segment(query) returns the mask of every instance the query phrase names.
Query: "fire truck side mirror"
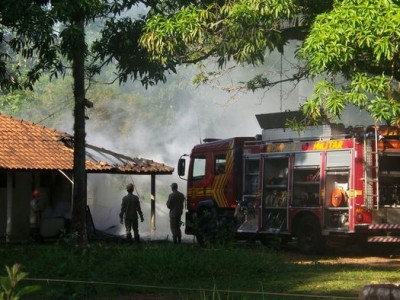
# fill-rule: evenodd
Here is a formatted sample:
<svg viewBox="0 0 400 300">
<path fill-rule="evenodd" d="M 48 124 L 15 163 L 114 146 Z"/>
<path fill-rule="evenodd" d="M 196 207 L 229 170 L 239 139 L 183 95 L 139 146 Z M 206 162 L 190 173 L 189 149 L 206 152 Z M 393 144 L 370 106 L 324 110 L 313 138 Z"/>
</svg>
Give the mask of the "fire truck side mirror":
<svg viewBox="0 0 400 300">
<path fill-rule="evenodd" d="M 185 171 L 186 161 L 184 158 L 180 158 L 178 162 L 178 174 L 179 176 L 183 176 L 185 175 Z"/>
</svg>

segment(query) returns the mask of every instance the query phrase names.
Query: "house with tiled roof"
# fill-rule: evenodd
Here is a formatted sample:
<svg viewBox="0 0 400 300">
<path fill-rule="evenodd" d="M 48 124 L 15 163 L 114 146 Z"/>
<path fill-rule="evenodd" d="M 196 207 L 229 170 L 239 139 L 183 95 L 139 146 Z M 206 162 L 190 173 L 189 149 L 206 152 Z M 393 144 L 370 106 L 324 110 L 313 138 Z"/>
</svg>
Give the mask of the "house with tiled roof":
<svg viewBox="0 0 400 300">
<path fill-rule="evenodd" d="M 59 227 L 63 227 L 71 212 L 73 160 L 73 136 L 41 125 L 14 118 L 0 113 L 0 236 L 6 237 L 11 240 L 19 240 L 29 237 L 29 218 L 31 194 L 34 189 L 39 189 L 42 200 L 46 205 L 46 209 L 43 214 L 42 233 L 50 236 L 58 233 Z M 92 145 L 86 145 L 86 173 L 129 174 L 151 175 L 151 185 L 153 190 L 155 175 L 170 175 L 175 170 L 170 166 L 147 159 L 134 157 L 134 158 Z"/>
</svg>

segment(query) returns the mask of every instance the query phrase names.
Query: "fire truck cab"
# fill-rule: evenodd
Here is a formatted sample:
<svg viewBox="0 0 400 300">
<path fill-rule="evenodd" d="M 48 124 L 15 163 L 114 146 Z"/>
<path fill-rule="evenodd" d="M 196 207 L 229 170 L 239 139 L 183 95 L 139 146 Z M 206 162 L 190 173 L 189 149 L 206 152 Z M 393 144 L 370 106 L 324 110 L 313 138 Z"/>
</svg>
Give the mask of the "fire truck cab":
<svg viewBox="0 0 400 300">
<path fill-rule="evenodd" d="M 299 116 L 299 111 L 256 116 L 263 130 L 261 135 L 254 137 L 231 138 L 222 140 L 206 140 L 204 144 L 197 145 L 191 150 L 187 178 L 187 194 L 186 233 L 195 235 L 199 243 L 204 244 L 208 238 L 216 239 L 223 238 L 219 234 L 229 229 L 238 239 L 258 239 L 264 243 L 276 237 L 282 240 L 296 239 L 299 249 L 306 253 L 323 251 L 326 240 L 332 237 L 358 237 L 369 242 L 400 242 L 400 129 L 387 126 L 375 126 L 352 128 L 346 128 L 340 124 L 328 124 L 311 127 L 299 132 L 285 128 L 284 124 L 288 119 Z M 178 169 L 179 175 L 184 176 L 182 160 Z"/>
</svg>

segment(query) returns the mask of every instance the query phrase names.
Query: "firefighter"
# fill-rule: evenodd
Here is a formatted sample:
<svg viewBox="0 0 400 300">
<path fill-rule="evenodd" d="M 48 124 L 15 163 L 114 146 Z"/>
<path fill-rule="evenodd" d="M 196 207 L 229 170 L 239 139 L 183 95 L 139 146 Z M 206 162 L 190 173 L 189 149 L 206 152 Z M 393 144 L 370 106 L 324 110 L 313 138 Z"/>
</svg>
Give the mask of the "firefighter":
<svg viewBox="0 0 400 300">
<path fill-rule="evenodd" d="M 134 188 L 133 184 L 128 184 L 126 187 L 128 194 L 124 196 L 122 200 L 121 211 L 119 215 L 121 224 L 125 223 L 126 233 L 126 237 L 128 241 L 132 241 L 131 229 L 134 233 L 134 238 L 136 242 L 140 242 L 140 237 L 138 227 L 138 214 L 142 223 L 144 220 L 143 214 L 141 208 L 140 202 L 138 196 L 133 195 Z"/>
<path fill-rule="evenodd" d="M 183 212 L 184 196 L 181 192 L 178 191 L 178 187 L 177 183 L 172 183 L 170 187 L 171 187 L 172 192 L 169 196 L 166 204 L 168 209 L 170 209 L 169 215 L 170 217 L 170 227 L 172 234 L 174 243 L 181 243 L 181 228 L 180 230 L 181 222 L 181 216 Z"/>
<path fill-rule="evenodd" d="M 40 230 L 42 213 L 44 209 L 44 205 L 42 200 L 41 202 L 40 193 L 40 191 L 36 189 L 32 192 L 32 198 L 30 202 L 30 235 L 33 240 L 38 243 L 42 243 L 43 242 L 43 238 L 41 235 Z"/>
</svg>

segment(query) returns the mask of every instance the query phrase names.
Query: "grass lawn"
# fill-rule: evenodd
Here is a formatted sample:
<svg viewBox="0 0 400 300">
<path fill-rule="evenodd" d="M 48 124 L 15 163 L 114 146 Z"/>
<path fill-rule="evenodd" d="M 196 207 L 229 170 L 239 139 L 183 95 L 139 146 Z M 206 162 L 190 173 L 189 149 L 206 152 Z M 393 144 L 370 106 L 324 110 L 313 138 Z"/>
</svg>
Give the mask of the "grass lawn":
<svg viewBox="0 0 400 300">
<path fill-rule="evenodd" d="M 177 245 L 170 243 L 144 242 L 140 244 L 110 243 L 94 242 L 84 253 L 78 253 L 72 246 L 60 243 L 37 245 L 28 244 L 18 245 L 0 244 L 0 276 L 6 276 L 5 267 L 18 263 L 28 275 L 17 288 L 27 285 L 41 285 L 41 290 L 25 297 L 29 299 L 219 299 L 314 299 L 322 298 L 357 299 L 359 290 L 364 286 L 371 283 L 398 283 L 400 279 L 399 269 L 382 266 L 371 266 L 336 264 L 323 264 L 315 257 L 311 263 L 302 264 L 284 260 L 280 252 L 260 245 L 247 246 L 239 245 L 211 248 L 202 248 L 192 243 Z"/>
</svg>

